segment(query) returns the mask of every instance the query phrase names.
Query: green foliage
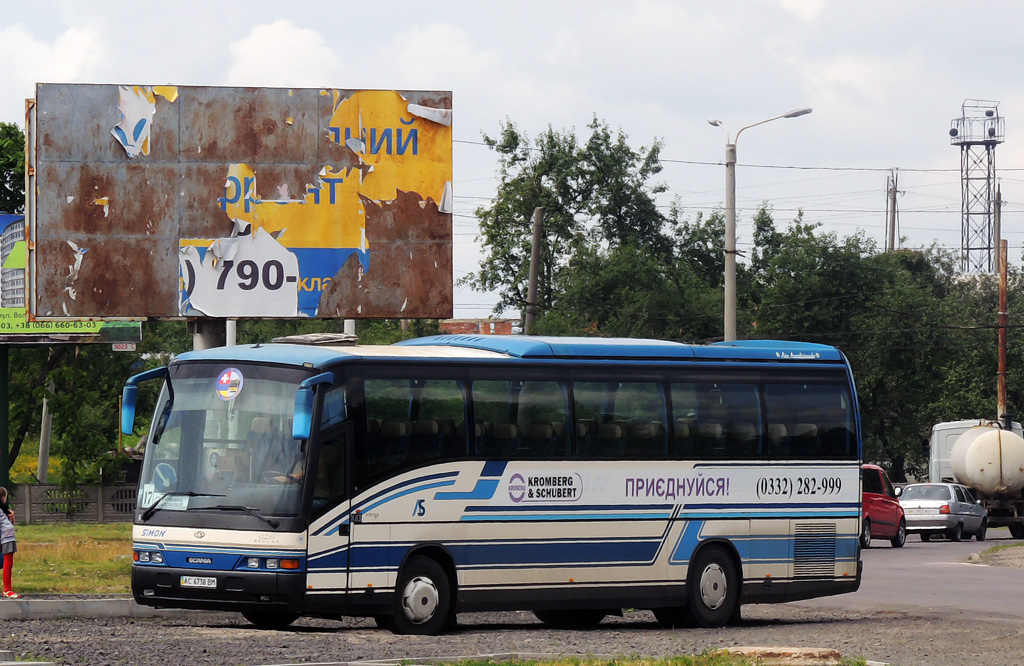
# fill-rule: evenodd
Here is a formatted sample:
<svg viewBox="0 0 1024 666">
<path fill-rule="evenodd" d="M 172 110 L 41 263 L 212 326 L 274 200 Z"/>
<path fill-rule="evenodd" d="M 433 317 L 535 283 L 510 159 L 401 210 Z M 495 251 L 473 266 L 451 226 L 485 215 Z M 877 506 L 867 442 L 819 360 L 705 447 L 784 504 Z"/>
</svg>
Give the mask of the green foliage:
<svg viewBox="0 0 1024 666">
<path fill-rule="evenodd" d="M 22 213 L 24 209 L 24 178 L 25 138 L 24 134 L 18 126 L 12 123 L 0 122 L 0 212 L 13 213 Z"/>
<path fill-rule="evenodd" d="M 500 296 L 495 312 L 508 307 L 525 310 L 532 232 L 532 217 L 536 206 L 544 209 L 543 242 L 540 259 L 538 303 L 544 312 L 555 307 L 556 289 L 575 270 L 574 261 L 590 262 L 595 253 L 627 247 L 642 248 L 664 259 L 670 255 L 671 239 L 665 235 L 666 220 L 655 204 L 653 196 L 664 189 L 647 183 L 661 168 L 658 159 L 661 143 L 635 151 L 630 148 L 623 133 L 613 135 L 607 125 L 595 119 L 587 126 L 591 133 L 585 145 L 579 143 L 573 131 L 559 132 L 550 128 L 531 145 L 527 137 L 510 122 L 505 123 L 498 138 L 483 138 L 498 153 L 501 193 L 490 206 L 477 209 L 486 255 L 479 269 L 459 282 L 485 291 L 496 290 Z"/>
<path fill-rule="evenodd" d="M 848 355 L 857 381 L 866 459 L 886 464 L 895 480 L 925 473 L 926 455 L 921 446 L 935 421 L 995 417 L 997 346 L 997 280 L 992 276 L 959 276 L 956 254 L 938 249 L 884 253 L 862 231 L 842 238 L 805 219 L 802 213 L 779 229 L 766 202 L 752 218 L 754 247 L 738 267 L 740 337 L 798 340 L 835 345 Z M 720 211 L 687 221 L 674 206 L 664 214 L 655 204 L 659 143 L 636 152 L 595 118 L 588 141 L 581 145 L 572 131 L 547 130 L 531 145 L 512 123 L 504 124 L 499 139 L 485 138 L 499 155 L 501 186 L 493 204 L 478 211 L 486 254 L 479 270 L 463 282 L 501 295 L 497 309 L 524 307 L 533 207 L 542 206 L 546 212 L 539 291 L 541 311 L 537 333 L 648 337 L 709 342 L 721 337 L 724 222 Z M 1024 411 L 1024 330 L 1010 323 L 1007 408 L 1016 414 Z M 1018 312 L 1024 303 L 1024 278 L 1011 268 L 1009 312 Z"/>
</svg>

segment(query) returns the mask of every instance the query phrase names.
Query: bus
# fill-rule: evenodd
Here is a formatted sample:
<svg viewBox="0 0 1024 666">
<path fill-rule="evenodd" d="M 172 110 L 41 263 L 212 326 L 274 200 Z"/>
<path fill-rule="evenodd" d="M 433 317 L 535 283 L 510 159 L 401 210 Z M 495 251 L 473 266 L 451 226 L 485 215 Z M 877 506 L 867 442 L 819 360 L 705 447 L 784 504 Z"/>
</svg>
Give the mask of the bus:
<svg viewBox="0 0 1024 666">
<path fill-rule="evenodd" d="M 857 397 L 849 363 L 839 350 L 825 345 L 766 341 L 692 345 L 656 340 L 446 334 L 389 345 L 308 344 L 302 335 L 289 342 L 227 347 L 184 353 L 170 364 L 129 378 L 123 394 L 122 431 L 132 433 L 139 383 L 163 379 L 148 437 L 134 516 L 131 586 L 137 603 L 153 607 L 237 611 L 258 627 L 284 628 L 300 617 L 373 617 L 378 626 L 400 634 L 437 634 L 455 625 L 462 612 L 527 610 L 552 627 L 588 627 L 625 608 L 650 609 L 661 626 L 719 627 L 739 618 L 741 604 L 782 602 L 856 591 L 860 585 L 861 443 Z"/>
</svg>

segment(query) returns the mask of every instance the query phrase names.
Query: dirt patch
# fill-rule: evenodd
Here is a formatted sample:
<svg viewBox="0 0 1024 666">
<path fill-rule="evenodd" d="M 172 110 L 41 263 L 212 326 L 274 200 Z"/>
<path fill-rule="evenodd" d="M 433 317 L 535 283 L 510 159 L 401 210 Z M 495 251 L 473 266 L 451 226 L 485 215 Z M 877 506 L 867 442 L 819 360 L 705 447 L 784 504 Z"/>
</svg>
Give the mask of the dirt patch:
<svg viewBox="0 0 1024 666">
<path fill-rule="evenodd" d="M 970 561 L 993 566 L 1004 566 L 1009 567 L 1024 568 L 1024 544 L 1005 547 L 996 547 L 983 552 L 979 555 L 973 555 L 968 559 Z"/>
</svg>

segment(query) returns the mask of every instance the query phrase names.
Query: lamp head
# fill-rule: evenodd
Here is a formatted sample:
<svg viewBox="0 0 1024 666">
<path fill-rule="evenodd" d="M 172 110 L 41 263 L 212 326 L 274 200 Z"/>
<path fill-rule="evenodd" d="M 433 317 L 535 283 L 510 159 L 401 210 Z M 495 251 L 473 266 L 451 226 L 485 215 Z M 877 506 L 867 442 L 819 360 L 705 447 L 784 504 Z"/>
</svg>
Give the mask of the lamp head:
<svg viewBox="0 0 1024 666">
<path fill-rule="evenodd" d="M 793 118 L 798 117 L 812 113 L 812 108 L 805 107 L 803 108 L 795 109 L 786 113 L 781 117 L 785 118 Z"/>
<path fill-rule="evenodd" d="M 722 126 L 722 122 L 718 119 L 714 118 L 708 118 L 707 122 L 711 125 L 714 126 Z"/>
</svg>

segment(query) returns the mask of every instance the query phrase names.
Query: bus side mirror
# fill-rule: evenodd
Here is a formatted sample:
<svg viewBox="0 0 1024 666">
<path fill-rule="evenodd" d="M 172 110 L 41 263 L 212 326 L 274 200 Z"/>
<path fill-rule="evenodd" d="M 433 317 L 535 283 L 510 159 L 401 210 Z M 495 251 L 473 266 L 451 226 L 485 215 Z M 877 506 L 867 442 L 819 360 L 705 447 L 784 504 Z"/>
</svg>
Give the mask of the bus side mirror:
<svg viewBox="0 0 1024 666">
<path fill-rule="evenodd" d="M 314 403 L 315 387 L 320 384 L 326 384 L 330 385 L 334 383 L 334 373 L 326 372 L 306 379 L 300 384 L 296 393 L 293 421 L 293 439 L 300 440 L 310 439 L 312 427 L 312 415 Z"/>
<path fill-rule="evenodd" d="M 121 412 L 121 433 L 128 435 L 132 434 L 134 430 L 135 411 L 138 393 L 138 384 L 152 379 L 166 377 L 168 373 L 167 367 L 161 367 L 135 375 L 128 379 L 122 393 Z"/>
<path fill-rule="evenodd" d="M 121 433 L 128 435 L 133 434 L 134 428 L 135 410 L 138 392 L 138 387 L 134 385 L 125 385 L 122 392 L 121 411 Z"/>
</svg>

